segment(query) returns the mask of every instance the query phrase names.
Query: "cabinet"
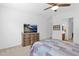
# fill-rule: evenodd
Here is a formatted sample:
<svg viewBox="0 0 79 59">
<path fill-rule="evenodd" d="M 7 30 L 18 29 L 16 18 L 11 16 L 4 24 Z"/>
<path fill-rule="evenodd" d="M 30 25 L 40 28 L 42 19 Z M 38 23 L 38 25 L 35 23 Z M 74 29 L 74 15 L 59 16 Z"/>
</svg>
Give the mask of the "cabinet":
<svg viewBox="0 0 79 59">
<path fill-rule="evenodd" d="M 39 41 L 39 33 L 23 33 L 22 35 L 23 37 L 22 42 L 22 46 L 32 45 L 34 42 Z"/>
</svg>

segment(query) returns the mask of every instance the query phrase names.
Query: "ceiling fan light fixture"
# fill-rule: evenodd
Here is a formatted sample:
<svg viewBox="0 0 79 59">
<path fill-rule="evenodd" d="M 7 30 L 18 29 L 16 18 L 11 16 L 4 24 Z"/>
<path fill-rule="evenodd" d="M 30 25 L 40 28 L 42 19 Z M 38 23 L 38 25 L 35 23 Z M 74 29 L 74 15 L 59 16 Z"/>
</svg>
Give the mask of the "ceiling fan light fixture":
<svg viewBox="0 0 79 59">
<path fill-rule="evenodd" d="M 53 10 L 57 10 L 59 7 L 60 6 L 55 6 L 51 8 Z"/>
</svg>

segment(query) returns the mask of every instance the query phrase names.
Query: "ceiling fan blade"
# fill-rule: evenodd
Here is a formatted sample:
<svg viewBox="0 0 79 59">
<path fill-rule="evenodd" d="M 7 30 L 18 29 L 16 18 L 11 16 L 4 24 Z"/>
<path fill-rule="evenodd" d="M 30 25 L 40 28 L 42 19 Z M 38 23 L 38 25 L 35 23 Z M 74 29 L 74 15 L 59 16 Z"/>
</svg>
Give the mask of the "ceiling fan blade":
<svg viewBox="0 0 79 59">
<path fill-rule="evenodd" d="M 52 6 L 55 6 L 59 3 L 46 3 Z"/>
<path fill-rule="evenodd" d="M 46 4 L 52 5 L 55 3 L 48 3 Z"/>
<path fill-rule="evenodd" d="M 62 7 L 70 6 L 72 4 L 60 4 L 57 6 Z"/>
<path fill-rule="evenodd" d="M 46 3 L 52 6 L 60 6 L 61 7 L 66 6 L 70 6 L 72 4 L 64 3 Z"/>
<path fill-rule="evenodd" d="M 44 10 L 47 10 L 53 7 L 47 7 L 49 8 L 45 8 Z"/>
</svg>

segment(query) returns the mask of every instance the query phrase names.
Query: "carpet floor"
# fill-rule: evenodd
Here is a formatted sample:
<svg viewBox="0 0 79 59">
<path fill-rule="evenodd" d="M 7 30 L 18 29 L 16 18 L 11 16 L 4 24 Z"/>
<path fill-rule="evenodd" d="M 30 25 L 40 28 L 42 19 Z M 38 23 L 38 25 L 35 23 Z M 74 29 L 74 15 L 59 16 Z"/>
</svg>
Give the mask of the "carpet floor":
<svg viewBox="0 0 79 59">
<path fill-rule="evenodd" d="M 18 46 L 14 47 L 5 49 L 1 49 L 0 52 L 0 56 L 29 56 L 30 54 L 30 52 L 31 46 L 21 47 L 23 46 Z"/>
</svg>

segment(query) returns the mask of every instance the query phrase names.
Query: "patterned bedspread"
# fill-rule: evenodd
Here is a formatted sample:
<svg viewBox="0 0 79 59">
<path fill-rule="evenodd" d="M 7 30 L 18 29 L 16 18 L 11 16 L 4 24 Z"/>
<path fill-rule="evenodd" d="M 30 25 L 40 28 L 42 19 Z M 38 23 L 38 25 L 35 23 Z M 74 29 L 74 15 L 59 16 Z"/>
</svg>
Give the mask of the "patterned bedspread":
<svg viewBox="0 0 79 59">
<path fill-rule="evenodd" d="M 60 40 L 56 39 L 48 39 L 50 40 L 45 40 L 39 41 L 33 44 L 32 48 L 31 49 L 31 56 L 79 56 L 79 44 L 71 43 Z"/>
</svg>

